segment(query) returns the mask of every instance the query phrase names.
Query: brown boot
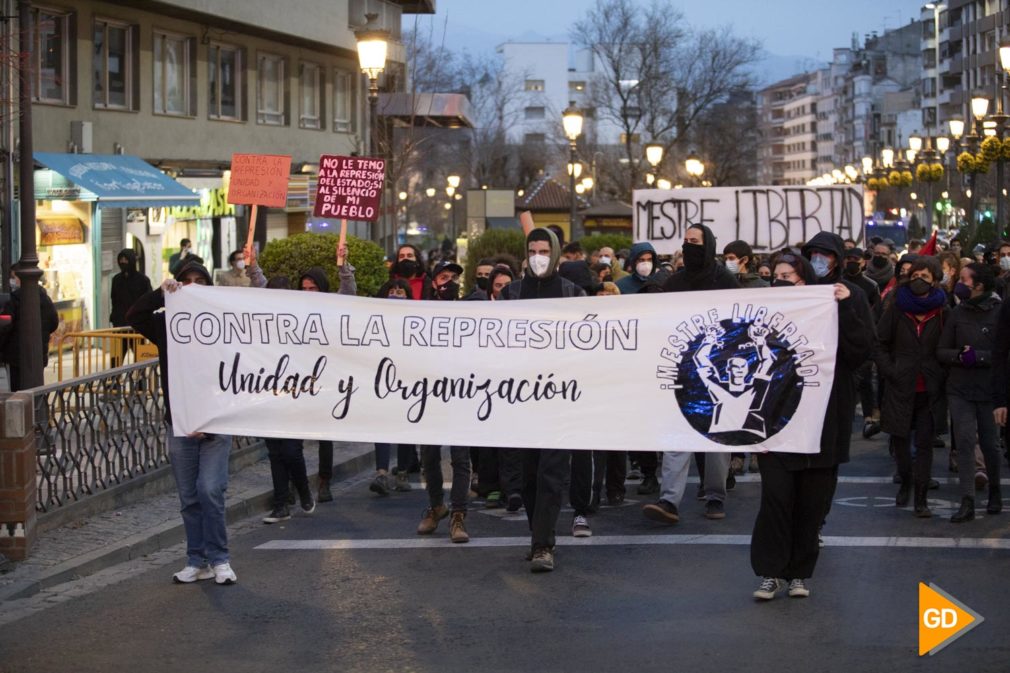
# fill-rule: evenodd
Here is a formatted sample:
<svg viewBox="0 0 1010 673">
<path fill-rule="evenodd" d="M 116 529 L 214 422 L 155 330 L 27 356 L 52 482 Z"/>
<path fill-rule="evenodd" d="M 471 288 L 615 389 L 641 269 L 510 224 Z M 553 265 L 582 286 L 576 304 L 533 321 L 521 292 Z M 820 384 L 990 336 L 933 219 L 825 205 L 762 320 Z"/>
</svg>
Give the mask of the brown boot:
<svg viewBox="0 0 1010 673">
<path fill-rule="evenodd" d="M 461 511 L 456 511 L 451 513 L 450 526 L 450 538 L 453 543 L 465 543 L 469 541 L 469 536 L 465 528 L 464 523 L 467 512 Z"/>
<path fill-rule="evenodd" d="M 448 508 L 443 504 L 434 507 L 430 507 L 425 510 L 422 519 L 417 528 L 417 534 L 424 535 L 433 533 L 437 528 L 438 522 L 449 514 Z"/>
</svg>

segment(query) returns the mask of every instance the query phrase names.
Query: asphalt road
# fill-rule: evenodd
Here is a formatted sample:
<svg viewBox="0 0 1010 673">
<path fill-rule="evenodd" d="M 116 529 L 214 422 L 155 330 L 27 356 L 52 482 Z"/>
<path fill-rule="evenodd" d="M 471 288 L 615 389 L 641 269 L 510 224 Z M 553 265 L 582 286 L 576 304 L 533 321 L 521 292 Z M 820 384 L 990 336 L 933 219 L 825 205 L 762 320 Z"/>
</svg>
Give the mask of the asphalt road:
<svg viewBox="0 0 1010 673">
<path fill-rule="evenodd" d="M 0 672 L 67 671 L 577 671 L 674 670 L 825 671 L 1010 670 L 1010 608 L 1005 591 L 1010 549 L 1010 512 L 955 526 L 939 515 L 924 521 L 894 507 L 885 441 L 857 442 L 854 462 L 844 467 L 810 598 L 757 603 L 750 595 L 758 583 L 750 568 L 748 543 L 759 496 L 759 482 L 748 476 L 731 492 L 725 521 L 706 521 L 701 502 L 684 500 L 681 523 L 669 529 L 643 519 L 638 507 L 649 499 L 632 495 L 624 507 L 603 510 L 591 519 L 595 536 L 585 541 L 570 538 L 570 510 L 562 513 L 556 572 L 532 575 L 523 557 L 529 544 L 525 518 L 473 508 L 467 518 L 472 544 L 451 545 L 445 521 L 431 540 L 413 533 L 426 500 L 422 490 L 379 498 L 368 492 L 364 476 L 313 515 L 270 526 L 252 525 L 231 540 L 238 585 L 173 585 L 170 578 L 182 559 L 95 589 L 0 627 Z M 933 657 L 917 657 L 918 582 L 933 582 L 984 616 L 984 623 Z M 930 496 L 936 513 L 947 515 L 958 500 L 954 484 L 945 484 Z M 938 449 L 934 476 L 948 478 L 945 453 Z"/>
</svg>

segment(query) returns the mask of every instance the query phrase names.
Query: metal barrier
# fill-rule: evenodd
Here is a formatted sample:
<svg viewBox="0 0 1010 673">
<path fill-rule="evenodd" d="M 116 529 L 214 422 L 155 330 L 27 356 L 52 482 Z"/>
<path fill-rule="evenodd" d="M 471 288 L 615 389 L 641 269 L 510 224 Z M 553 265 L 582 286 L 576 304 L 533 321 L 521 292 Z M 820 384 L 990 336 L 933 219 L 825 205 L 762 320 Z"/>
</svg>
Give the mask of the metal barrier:
<svg viewBox="0 0 1010 673">
<path fill-rule="evenodd" d="M 72 358 L 72 377 L 76 378 L 107 370 L 126 364 L 128 359 L 138 363 L 158 357 L 157 347 L 130 327 L 118 327 L 86 331 L 65 333 L 60 339 L 57 346 L 58 368 L 58 381 L 64 381 L 64 354 L 69 348 Z"/>
<path fill-rule="evenodd" d="M 38 488 L 37 511 L 46 513 L 167 466 L 166 428 L 158 362 L 154 360 L 133 364 L 65 382 L 56 383 L 25 391 L 33 394 Z M 250 445 L 257 440 L 240 436 L 236 441 L 238 447 Z"/>
</svg>

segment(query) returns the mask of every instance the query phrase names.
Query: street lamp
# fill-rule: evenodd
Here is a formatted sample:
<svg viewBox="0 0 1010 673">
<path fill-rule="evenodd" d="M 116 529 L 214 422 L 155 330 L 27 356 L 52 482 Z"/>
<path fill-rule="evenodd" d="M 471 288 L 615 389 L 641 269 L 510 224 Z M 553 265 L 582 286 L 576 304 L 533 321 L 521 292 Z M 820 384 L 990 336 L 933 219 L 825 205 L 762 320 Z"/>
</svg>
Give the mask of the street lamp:
<svg viewBox="0 0 1010 673">
<path fill-rule="evenodd" d="M 448 185 L 455 189 L 459 187 L 461 180 L 460 176 L 455 174 L 451 174 L 447 176 L 447 181 Z"/>
<path fill-rule="evenodd" d="M 569 161 L 570 202 L 570 235 L 573 240 L 582 239 L 582 233 L 577 221 L 577 195 L 575 190 L 576 172 L 576 160 L 577 140 L 582 133 L 584 117 L 582 112 L 573 106 L 569 106 L 563 113 L 562 118 L 563 130 L 569 142 L 570 156 Z M 578 171 L 581 172 L 581 165 L 579 165 Z"/>
<path fill-rule="evenodd" d="M 369 140 L 369 156 L 376 156 L 378 148 L 377 137 L 377 123 L 378 78 L 385 68 L 390 32 L 378 28 L 377 19 L 379 15 L 372 13 L 365 14 L 366 24 L 361 30 L 355 32 L 360 69 L 369 78 L 369 92 L 368 96 L 370 112 L 369 123 L 370 127 Z M 381 237 L 376 230 L 375 237 L 381 241 Z"/>
<path fill-rule="evenodd" d="M 980 124 L 982 120 L 987 114 L 989 105 L 989 100 L 984 95 L 976 94 L 972 96 L 970 104 L 972 113 L 972 115 L 976 121 L 976 124 Z"/>
<path fill-rule="evenodd" d="M 884 169 L 892 168 L 894 165 L 894 149 L 886 147 L 881 150 L 881 161 Z"/>
<path fill-rule="evenodd" d="M 662 161 L 665 151 L 663 144 L 653 142 L 646 145 L 644 149 L 647 162 L 654 168 L 658 167 Z"/>
<path fill-rule="evenodd" d="M 922 150 L 923 141 L 922 137 L 914 133 L 909 136 L 908 141 L 908 145 L 909 149 L 916 153 Z"/>
<path fill-rule="evenodd" d="M 869 156 L 866 156 L 861 159 L 862 172 L 864 176 L 870 175 L 873 171 L 873 158 Z"/>
<path fill-rule="evenodd" d="M 685 169 L 689 176 L 697 183 L 698 183 L 705 170 L 705 166 L 699 157 L 693 153 L 688 155 L 685 161 Z"/>
<path fill-rule="evenodd" d="M 858 176 L 858 172 L 854 165 L 849 164 L 844 167 L 844 172 L 849 181 L 853 182 L 857 180 Z"/>
<path fill-rule="evenodd" d="M 672 189 L 672 183 L 670 180 L 663 178 L 658 178 L 656 181 L 656 188 L 663 190 L 668 190 Z"/>
<path fill-rule="evenodd" d="M 430 198 L 434 197 L 436 193 L 436 188 L 432 187 L 428 187 L 425 191 L 426 195 Z"/>
<path fill-rule="evenodd" d="M 577 180 L 579 179 L 583 171 L 583 167 L 581 162 L 577 162 L 573 163 L 569 162 L 566 167 L 568 175 L 573 176 Z"/>
</svg>

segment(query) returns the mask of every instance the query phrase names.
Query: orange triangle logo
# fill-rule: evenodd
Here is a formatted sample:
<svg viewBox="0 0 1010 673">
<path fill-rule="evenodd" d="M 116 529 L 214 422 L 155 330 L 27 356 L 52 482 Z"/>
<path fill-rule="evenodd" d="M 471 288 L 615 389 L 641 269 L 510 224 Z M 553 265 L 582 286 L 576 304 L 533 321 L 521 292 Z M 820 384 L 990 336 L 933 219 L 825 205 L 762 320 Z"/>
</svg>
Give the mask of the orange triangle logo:
<svg viewBox="0 0 1010 673">
<path fill-rule="evenodd" d="M 919 656 L 935 654 L 960 637 L 983 622 L 984 618 L 976 612 L 953 597 L 934 584 L 919 583 Z"/>
</svg>

